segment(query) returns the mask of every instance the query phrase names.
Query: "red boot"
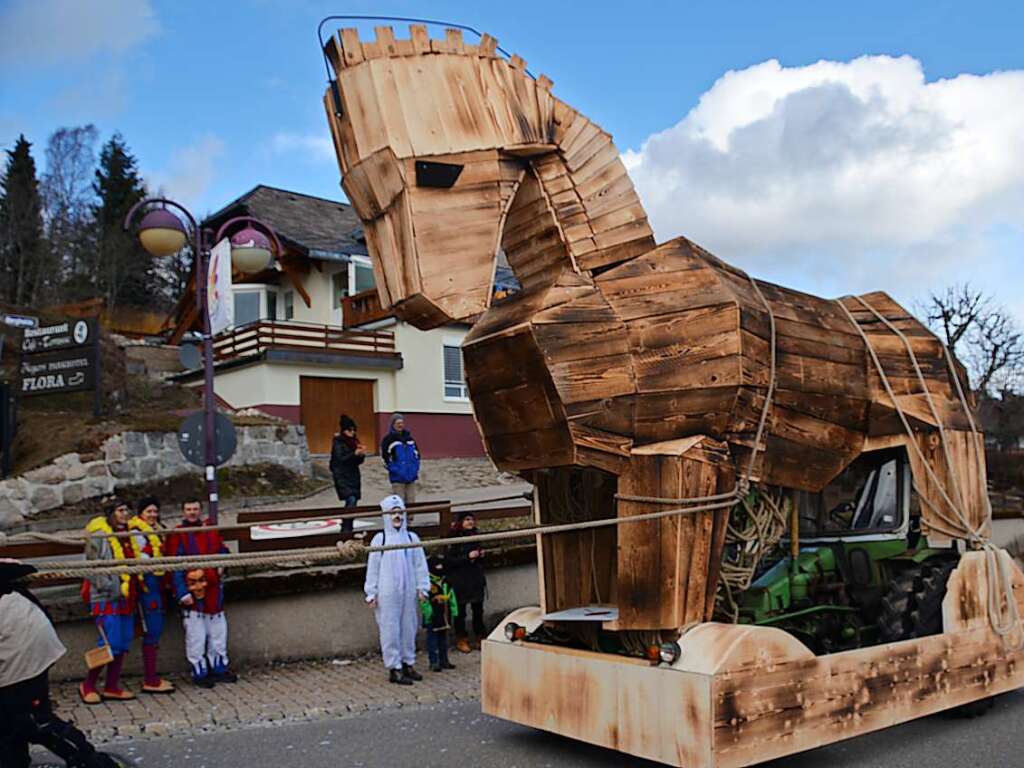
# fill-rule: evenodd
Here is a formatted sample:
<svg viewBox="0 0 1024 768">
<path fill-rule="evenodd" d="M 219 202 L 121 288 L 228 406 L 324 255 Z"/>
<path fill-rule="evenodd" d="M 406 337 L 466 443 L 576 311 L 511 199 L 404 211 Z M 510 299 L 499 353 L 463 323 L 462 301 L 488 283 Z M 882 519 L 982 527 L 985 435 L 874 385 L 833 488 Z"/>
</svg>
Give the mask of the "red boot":
<svg viewBox="0 0 1024 768">
<path fill-rule="evenodd" d="M 157 658 L 159 646 L 155 645 L 143 645 L 142 650 L 144 673 L 144 682 L 141 689 L 143 693 L 160 694 L 172 693 L 176 688 L 173 684 L 161 678 L 157 671 Z"/>
</svg>

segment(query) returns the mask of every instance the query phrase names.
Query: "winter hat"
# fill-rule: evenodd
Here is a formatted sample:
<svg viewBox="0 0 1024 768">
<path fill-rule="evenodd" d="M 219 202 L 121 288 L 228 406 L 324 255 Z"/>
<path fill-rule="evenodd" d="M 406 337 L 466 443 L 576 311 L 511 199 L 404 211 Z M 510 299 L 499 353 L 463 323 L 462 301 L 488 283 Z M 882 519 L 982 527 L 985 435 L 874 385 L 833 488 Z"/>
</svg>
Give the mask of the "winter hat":
<svg viewBox="0 0 1024 768">
<path fill-rule="evenodd" d="M 428 558 L 428 567 L 431 573 L 440 574 L 444 572 L 445 562 L 445 558 L 443 554 L 437 554 Z"/>
<path fill-rule="evenodd" d="M 391 512 L 395 510 L 405 510 L 405 505 L 404 500 L 400 496 L 392 494 L 381 500 L 379 505 L 384 512 Z"/>
<path fill-rule="evenodd" d="M 390 419 L 390 428 L 394 429 L 395 422 L 400 420 L 404 421 L 405 419 L 404 415 L 396 412 L 397 413 L 393 413 Z"/>
<path fill-rule="evenodd" d="M 342 414 L 340 418 L 339 424 L 341 432 L 350 429 L 354 431 L 357 429 L 356 423 L 351 417 L 346 414 Z"/>
<path fill-rule="evenodd" d="M 14 582 L 38 571 L 33 565 L 26 564 L 14 559 L 0 558 L 0 594 L 4 594 L 9 591 Z"/>
</svg>

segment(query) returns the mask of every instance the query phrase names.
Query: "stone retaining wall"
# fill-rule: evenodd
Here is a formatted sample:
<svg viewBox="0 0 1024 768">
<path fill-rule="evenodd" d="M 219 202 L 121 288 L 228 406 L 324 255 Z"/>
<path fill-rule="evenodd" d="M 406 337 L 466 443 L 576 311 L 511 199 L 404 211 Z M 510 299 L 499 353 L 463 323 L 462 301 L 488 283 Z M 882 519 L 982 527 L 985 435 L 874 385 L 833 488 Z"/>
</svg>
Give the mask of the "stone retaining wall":
<svg viewBox="0 0 1024 768">
<path fill-rule="evenodd" d="M 176 433 L 145 432 L 126 432 L 108 438 L 97 453 L 90 454 L 68 453 L 57 458 L 53 463 L 0 483 L 0 528 L 17 524 L 38 513 L 109 493 L 117 488 L 190 473 L 201 473 L 202 469 L 187 462 L 179 450 Z M 226 467 L 261 463 L 274 463 L 310 477 L 312 472 L 304 425 L 283 425 L 237 427 L 238 448 Z"/>
</svg>

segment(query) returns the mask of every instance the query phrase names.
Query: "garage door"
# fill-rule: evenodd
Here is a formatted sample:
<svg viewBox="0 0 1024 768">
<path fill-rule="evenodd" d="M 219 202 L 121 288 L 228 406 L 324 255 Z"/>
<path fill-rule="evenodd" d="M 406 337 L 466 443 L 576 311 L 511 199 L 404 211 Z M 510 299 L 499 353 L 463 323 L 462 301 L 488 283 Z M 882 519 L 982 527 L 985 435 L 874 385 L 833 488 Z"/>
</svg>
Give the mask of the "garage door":
<svg viewBox="0 0 1024 768">
<path fill-rule="evenodd" d="M 302 376 L 300 380 L 300 419 L 306 429 L 310 452 L 316 453 L 329 453 L 333 436 L 337 433 L 339 416 L 347 413 L 357 422 L 359 439 L 366 445 L 369 452 L 376 452 L 377 437 L 374 410 L 374 382 L 370 380 L 312 377 Z"/>
</svg>

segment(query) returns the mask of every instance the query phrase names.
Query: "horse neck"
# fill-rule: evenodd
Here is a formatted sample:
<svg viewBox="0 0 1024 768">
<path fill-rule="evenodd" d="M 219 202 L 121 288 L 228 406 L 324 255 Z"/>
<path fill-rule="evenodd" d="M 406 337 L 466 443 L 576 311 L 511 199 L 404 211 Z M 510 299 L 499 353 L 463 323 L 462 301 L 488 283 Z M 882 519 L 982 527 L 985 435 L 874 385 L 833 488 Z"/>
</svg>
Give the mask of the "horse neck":
<svg viewBox="0 0 1024 768">
<path fill-rule="evenodd" d="M 569 268 L 578 273 L 591 275 L 650 251 L 655 244 L 647 216 L 610 135 L 581 114 L 559 102 L 555 110 L 555 150 L 532 157 L 512 201 L 503 232 L 502 245 L 513 271 L 526 290 L 538 283 L 546 283 L 564 269 Z"/>
</svg>

